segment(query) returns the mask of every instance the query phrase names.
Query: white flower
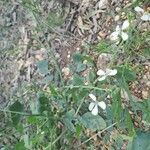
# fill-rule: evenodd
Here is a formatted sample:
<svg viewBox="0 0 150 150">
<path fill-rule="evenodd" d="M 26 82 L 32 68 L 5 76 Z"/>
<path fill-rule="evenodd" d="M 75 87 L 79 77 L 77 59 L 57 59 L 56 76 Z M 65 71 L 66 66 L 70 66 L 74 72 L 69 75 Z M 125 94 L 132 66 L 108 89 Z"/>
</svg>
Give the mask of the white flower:
<svg viewBox="0 0 150 150">
<path fill-rule="evenodd" d="M 98 115 L 98 106 L 104 110 L 106 109 L 106 105 L 104 101 L 98 102 L 96 99 L 95 95 L 91 94 L 89 94 L 89 96 L 93 101 L 90 103 L 89 108 L 89 109 L 93 115 Z"/>
<path fill-rule="evenodd" d="M 129 26 L 129 21 L 127 20 L 125 20 L 122 25 L 121 28 L 118 24 L 116 27 L 115 32 L 114 32 L 110 35 L 110 39 L 113 41 L 119 41 L 119 36 L 122 36 L 120 37 L 124 40 L 122 41 L 126 41 L 128 38 L 128 34 L 125 32 L 123 31 L 126 30 Z"/>
<path fill-rule="evenodd" d="M 102 81 L 106 79 L 107 76 L 113 76 L 117 74 L 117 70 L 115 69 L 108 69 L 108 67 L 105 71 L 101 69 L 97 71 L 97 75 L 99 76 L 98 81 Z"/>
<path fill-rule="evenodd" d="M 141 17 L 142 20 L 145 21 L 150 21 L 150 13 L 144 13 Z"/>
<path fill-rule="evenodd" d="M 145 10 L 140 7 L 138 6 L 137 5 L 134 9 L 136 12 L 142 15 L 141 18 L 141 20 L 146 21 L 150 21 L 150 13 L 143 11 Z"/>
</svg>

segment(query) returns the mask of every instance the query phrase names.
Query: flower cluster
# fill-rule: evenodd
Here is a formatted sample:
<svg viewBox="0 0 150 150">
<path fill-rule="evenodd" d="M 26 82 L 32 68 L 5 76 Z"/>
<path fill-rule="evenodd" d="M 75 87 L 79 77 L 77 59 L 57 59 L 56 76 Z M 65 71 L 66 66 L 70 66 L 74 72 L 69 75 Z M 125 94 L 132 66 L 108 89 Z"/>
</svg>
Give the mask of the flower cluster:
<svg viewBox="0 0 150 150">
<path fill-rule="evenodd" d="M 122 25 L 122 26 L 117 25 L 115 31 L 111 33 L 110 38 L 110 40 L 115 41 L 117 41 L 118 44 L 119 41 L 119 37 L 121 37 L 123 41 L 126 41 L 128 39 L 128 35 L 125 31 L 129 26 L 129 21 L 127 20 L 125 20 Z"/>
<path fill-rule="evenodd" d="M 145 10 L 140 7 L 138 6 L 137 5 L 134 9 L 135 11 L 141 15 L 141 20 L 146 21 L 150 21 L 150 13 L 143 11 Z"/>
<path fill-rule="evenodd" d="M 106 79 L 107 76 L 113 76 L 117 74 L 117 70 L 115 69 L 110 69 L 106 68 L 106 70 L 103 70 L 101 69 L 97 71 L 97 75 L 99 76 L 98 81 L 102 81 Z"/>
<path fill-rule="evenodd" d="M 93 115 L 98 115 L 98 106 L 104 110 L 106 109 L 106 105 L 104 101 L 98 102 L 95 96 L 96 95 L 90 94 L 89 93 L 89 97 L 93 100 L 92 101 L 89 106 L 89 109 Z"/>
<path fill-rule="evenodd" d="M 96 96 L 92 94 L 89 94 L 89 96 L 92 100 L 92 101 L 89 106 L 89 109 L 93 115 L 98 115 L 98 107 L 102 108 L 104 111 L 106 108 L 106 103 L 103 101 L 99 102 L 98 100 L 97 102 Z M 117 70 L 115 69 L 108 69 L 108 67 L 105 71 L 101 69 L 99 70 L 98 70 L 97 74 L 99 77 L 98 76 L 98 81 L 102 81 L 106 79 L 107 76 L 113 76 L 117 74 Z"/>
</svg>

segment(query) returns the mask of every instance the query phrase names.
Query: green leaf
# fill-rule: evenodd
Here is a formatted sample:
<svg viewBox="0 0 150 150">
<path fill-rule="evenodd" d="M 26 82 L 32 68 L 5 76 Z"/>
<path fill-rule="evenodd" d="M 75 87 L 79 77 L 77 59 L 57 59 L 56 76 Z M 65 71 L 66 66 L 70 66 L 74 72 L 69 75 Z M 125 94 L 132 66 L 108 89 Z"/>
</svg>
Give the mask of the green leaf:
<svg viewBox="0 0 150 150">
<path fill-rule="evenodd" d="M 82 54 L 78 53 L 74 53 L 76 54 L 73 54 L 73 61 L 76 63 L 82 62 L 83 58 Z"/>
<path fill-rule="evenodd" d="M 54 78 L 53 75 L 46 75 L 46 76 L 42 81 L 42 83 L 47 84 L 48 84 L 53 81 Z"/>
<path fill-rule="evenodd" d="M 9 108 L 10 111 L 17 112 L 23 112 L 23 106 L 20 102 L 16 101 L 16 102 L 12 104 Z M 11 113 L 11 118 L 13 122 L 14 125 L 17 126 L 20 120 L 21 116 L 20 114 L 15 113 Z"/>
<path fill-rule="evenodd" d="M 29 116 L 27 119 L 28 123 L 33 124 L 37 124 L 38 122 L 37 117 L 35 116 Z"/>
<path fill-rule="evenodd" d="M 47 75 L 49 73 L 48 66 L 48 60 L 42 60 L 38 62 L 37 65 L 38 68 L 40 73 L 44 75 Z"/>
<path fill-rule="evenodd" d="M 137 136 L 133 141 L 133 143 L 132 150 L 150 150 L 150 132 L 145 132 L 147 133 L 142 132 L 138 132 L 137 135 Z"/>
<path fill-rule="evenodd" d="M 109 51 L 108 47 L 109 49 L 109 44 L 104 41 L 101 41 L 96 47 L 96 51 L 101 52 L 108 52 Z"/>
<path fill-rule="evenodd" d="M 125 108 L 124 117 L 125 118 L 124 122 L 125 128 L 127 128 L 129 135 L 130 136 L 134 136 L 135 134 L 134 126 L 132 122 L 132 119 L 127 108 Z"/>
<path fill-rule="evenodd" d="M 75 112 L 74 110 L 71 110 L 66 113 L 64 118 L 63 121 L 66 127 L 73 132 L 75 132 L 76 129 L 75 128 L 73 123 L 72 122 L 74 118 Z"/>
<path fill-rule="evenodd" d="M 99 115 L 95 116 L 90 113 L 92 112 L 88 112 L 83 115 L 82 116 L 80 119 L 81 124 L 85 127 L 91 129 L 92 131 L 101 130 L 105 128 L 106 128 L 106 123 L 104 119 L 100 116 Z"/>
<path fill-rule="evenodd" d="M 86 60 L 87 61 L 87 65 L 90 66 L 95 66 L 95 64 L 92 58 L 90 57 L 92 56 L 85 55 L 87 56 L 83 56 L 83 60 Z"/>
<path fill-rule="evenodd" d="M 73 84 L 76 85 L 84 85 L 83 77 L 82 79 L 79 75 L 75 74 L 73 77 Z"/>
<path fill-rule="evenodd" d="M 148 59 L 150 59 L 150 52 L 149 48 L 145 48 L 142 54 Z"/>
<path fill-rule="evenodd" d="M 122 105 L 121 98 L 120 90 L 118 89 L 112 93 L 112 110 L 114 119 L 119 122 L 122 117 L 122 110 L 123 112 L 122 107 L 121 103 Z"/>
<path fill-rule="evenodd" d="M 25 147 L 28 149 L 32 149 L 32 145 L 29 137 L 29 134 L 27 133 L 23 135 L 23 139 L 25 144 Z"/>
<path fill-rule="evenodd" d="M 127 81 L 132 81 L 136 80 L 136 73 L 130 68 L 126 66 L 122 66 L 117 69 L 118 71 L 117 76 L 118 78 L 122 78 L 122 77 Z"/>
<path fill-rule="evenodd" d="M 78 138 L 81 134 L 82 130 L 82 125 L 81 127 L 78 123 L 76 126 L 76 134 Z"/>
<path fill-rule="evenodd" d="M 39 112 L 42 113 L 43 111 L 50 110 L 49 106 L 50 107 L 49 105 L 49 101 L 45 94 L 42 92 L 38 92 L 37 95 L 39 103 Z"/>
<path fill-rule="evenodd" d="M 95 82 L 96 76 L 95 72 L 91 71 L 91 73 L 90 71 L 87 77 L 88 81 L 92 84 L 93 84 L 94 80 Z"/>
<path fill-rule="evenodd" d="M 76 72 L 79 73 L 85 70 L 86 69 L 86 65 L 82 63 L 78 62 L 80 63 L 77 63 L 76 68 Z"/>
<path fill-rule="evenodd" d="M 20 142 L 19 142 L 15 145 L 13 150 L 26 150 L 25 145 L 24 147 L 24 142 L 22 141 Z"/>
<path fill-rule="evenodd" d="M 51 84 L 49 87 L 50 91 L 53 96 L 58 96 L 59 95 L 55 87 L 53 87 L 55 86 Z"/>
<path fill-rule="evenodd" d="M 36 100 L 32 100 L 30 106 L 32 114 L 38 114 L 39 112 L 39 107 L 40 105 L 38 99 L 34 99 Z"/>
</svg>

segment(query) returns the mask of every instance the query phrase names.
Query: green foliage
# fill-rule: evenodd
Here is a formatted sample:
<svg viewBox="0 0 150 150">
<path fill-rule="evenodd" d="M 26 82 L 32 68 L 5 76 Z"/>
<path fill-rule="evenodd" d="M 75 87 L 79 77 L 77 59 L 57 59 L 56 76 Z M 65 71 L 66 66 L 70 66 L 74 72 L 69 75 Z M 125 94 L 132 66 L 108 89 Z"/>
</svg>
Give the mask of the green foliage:
<svg viewBox="0 0 150 150">
<path fill-rule="evenodd" d="M 109 46 L 110 46 L 106 41 L 102 41 L 99 43 L 98 44 L 95 48 L 95 50 L 102 53 L 105 52 L 109 52 L 110 50 Z"/>
<path fill-rule="evenodd" d="M 123 111 L 121 99 L 121 94 L 119 89 L 115 90 L 112 94 L 112 107 L 113 117 L 116 121 L 120 122 L 120 121 L 122 118 L 122 113 Z"/>
<path fill-rule="evenodd" d="M 99 115 L 95 116 L 94 116 L 89 112 L 86 113 L 81 116 L 81 117 L 80 121 L 83 126 L 92 130 L 92 131 L 101 130 L 105 128 L 106 128 L 106 123 L 104 119 L 100 116 Z"/>
<path fill-rule="evenodd" d="M 26 150 L 25 145 L 24 147 L 24 142 L 22 141 L 20 142 L 19 142 L 15 145 L 13 150 Z"/>
<path fill-rule="evenodd" d="M 38 62 L 37 65 L 38 68 L 40 73 L 43 75 L 47 75 L 49 73 L 48 66 L 48 60 L 42 60 Z"/>
<path fill-rule="evenodd" d="M 75 132 L 75 128 L 73 123 L 72 122 L 74 119 L 75 111 L 73 110 L 68 111 L 65 115 L 65 116 L 63 120 L 66 126 L 70 131 Z"/>
<path fill-rule="evenodd" d="M 118 70 L 117 77 L 121 79 L 122 78 L 124 78 L 126 82 L 131 81 L 137 80 L 136 79 L 136 74 L 130 67 L 126 66 L 122 66 L 118 67 Z"/>
<path fill-rule="evenodd" d="M 76 52 L 73 56 L 70 66 L 71 73 L 70 74 L 71 77 L 66 80 L 61 73 L 61 68 L 53 56 L 54 56 L 55 51 L 50 52 L 51 61 L 45 59 L 37 62 L 37 69 L 44 79 L 40 82 L 43 85 L 33 87 L 37 90 L 26 89 L 31 93 L 26 92 L 21 94 L 28 100 L 29 98 L 29 107 L 24 110 L 22 105 L 18 100 L 10 106 L 8 110 L 3 110 L 4 114 L 10 113 L 12 123 L 15 128 L 15 133 L 19 132 L 20 136 L 20 140 L 12 146 L 14 150 L 37 149 L 51 150 L 64 149 L 73 149 L 73 146 L 77 143 L 85 142 L 85 149 L 95 149 L 94 144 L 90 145 L 91 144 L 86 145 L 86 141 L 91 140 L 91 134 L 89 135 L 85 134 L 86 129 L 89 129 L 93 135 L 100 131 L 104 131 L 108 130 L 101 139 L 107 144 L 110 143 L 110 136 L 112 145 L 110 149 L 121 149 L 124 143 L 124 139 L 128 141 L 127 150 L 135 149 L 139 150 L 143 149 L 148 150 L 150 149 L 149 141 L 150 133 L 138 132 L 132 144 L 132 139 L 134 138 L 136 129 L 133 124 L 133 120 L 129 112 L 132 111 L 136 117 L 138 115 L 137 111 L 142 112 L 142 121 L 146 122 L 149 126 L 150 120 L 150 99 L 143 101 L 137 102 L 132 94 L 131 95 L 129 84 L 137 80 L 137 72 L 132 69 L 130 58 L 132 56 L 136 57 L 140 54 L 137 50 L 142 49 L 142 58 L 149 58 L 149 44 L 146 39 L 148 33 L 140 35 L 141 33 L 132 28 L 129 30 L 130 34 L 130 40 L 126 42 L 122 42 L 116 45 L 103 40 L 97 45 L 92 47 L 99 53 L 111 53 L 115 57 L 112 59 L 118 58 L 118 52 L 124 53 L 127 58 L 120 63 L 123 65 L 115 66 L 121 62 L 112 60 L 108 66 L 117 69 L 117 75 L 108 80 L 107 79 L 103 82 L 99 82 L 98 79 L 95 56 L 91 56 L 92 51 L 87 54 L 87 50 L 80 52 Z M 36 22 L 38 24 L 35 30 L 40 36 L 36 35 L 39 42 L 38 48 L 45 46 L 46 49 L 50 49 L 49 45 L 50 41 L 47 33 L 52 31 L 55 33 L 60 35 L 55 28 L 61 25 L 64 21 L 63 15 L 56 9 L 48 13 L 46 17 L 41 15 L 42 7 L 40 8 L 41 1 L 34 2 L 30 0 L 23 0 L 22 5 L 26 7 L 30 11 Z M 89 97 L 90 92 L 91 93 L 95 94 L 98 101 L 94 104 L 98 104 L 99 100 L 102 100 L 106 102 L 107 107 L 105 111 L 100 110 L 97 116 L 94 116 L 88 109 L 89 105 L 89 101 L 95 103 Z M 130 99 L 124 100 L 121 95 L 121 91 L 125 91 Z M 114 126 L 118 133 L 112 137 L 111 133 L 114 133 Z M 86 76 L 82 76 L 85 70 L 89 71 Z M 132 19 L 134 15 L 130 14 L 129 18 Z M 120 134 L 119 132 L 123 133 L 124 135 Z M 12 129 L 12 124 L 10 124 L 10 125 Z M 50 68 L 51 64 L 53 67 Z"/>
<path fill-rule="evenodd" d="M 132 150 L 149 150 L 150 148 L 150 132 L 145 133 L 143 132 L 139 132 L 138 131 L 137 136 L 133 141 Z"/>
<path fill-rule="evenodd" d="M 10 111 L 12 111 L 11 116 L 12 121 L 15 127 L 16 126 L 17 126 L 21 118 L 21 115 L 18 113 L 15 112 L 23 112 L 23 105 L 18 101 L 16 101 L 16 102 L 12 104 L 9 108 Z"/>
<path fill-rule="evenodd" d="M 84 83 L 83 78 L 76 74 L 73 76 L 73 85 L 84 85 Z"/>
</svg>

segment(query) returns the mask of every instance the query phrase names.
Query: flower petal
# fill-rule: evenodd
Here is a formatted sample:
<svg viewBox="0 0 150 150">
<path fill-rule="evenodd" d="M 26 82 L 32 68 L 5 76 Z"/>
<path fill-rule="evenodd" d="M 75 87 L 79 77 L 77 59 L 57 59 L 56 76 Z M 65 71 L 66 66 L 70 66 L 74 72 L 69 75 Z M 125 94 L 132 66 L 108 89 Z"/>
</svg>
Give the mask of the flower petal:
<svg viewBox="0 0 150 150">
<path fill-rule="evenodd" d="M 123 22 L 122 29 L 123 30 L 124 30 L 128 28 L 129 26 L 129 22 L 130 21 L 126 20 Z"/>
<path fill-rule="evenodd" d="M 119 33 L 121 32 L 116 31 L 114 33 L 113 31 L 110 35 L 110 39 L 111 41 L 115 41 L 119 39 Z"/>
<path fill-rule="evenodd" d="M 106 79 L 107 76 L 105 75 L 100 77 L 99 76 L 98 81 L 102 81 Z"/>
<path fill-rule="evenodd" d="M 118 35 L 121 31 L 121 29 L 119 25 L 117 25 L 115 30 L 116 30 L 117 33 L 118 31 Z"/>
<path fill-rule="evenodd" d="M 142 17 L 140 18 L 144 21 L 150 21 L 150 13 L 144 13 Z"/>
<path fill-rule="evenodd" d="M 103 101 L 99 102 L 98 103 L 99 107 L 101 107 L 104 111 L 106 108 L 106 103 Z"/>
<path fill-rule="evenodd" d="M 89 105 L 88 109 L 91 111 L 92 111 L 95 105 L 94 101 L 93 103 L 92 101 Z"/>
<path fill-rule="evenodd" d="M 94 101 L 96 101 L 96 96 L 93 94 L 89 94 L 89 97 Z"/>
<path fill-rule="evenodd" d="M 137 6 L 133 9 L 137 12 L 145 13 L 144 12 L 144 11 L 141 7 Z"/>
<path fill-rule="evenodd" d="M 101 69 L 97 71 L 97 75 L 102 76 L 104 76 L 106 74 L 105 71 L 104 71 Z"/>
<path fill-rule="evenodd" d="M 109 76 L 113 76 L 117 74 L 117 70 L 115 69 L 110 70 L 112 69 L 106 69 L 106 74 Z"/>
<path fill-rule="evenodd" d="M 128 34 L 124 32 L 121 32 L 121 36 L 124 42 L 125 41 L 128 39 Z"/>
<path fill-rule="evenodd" d="M 95 106 L 91 112 L 93 115 L 98 115 L 98 105 L 95 105 Z"/>
</svg>

